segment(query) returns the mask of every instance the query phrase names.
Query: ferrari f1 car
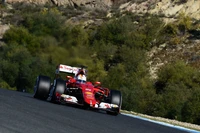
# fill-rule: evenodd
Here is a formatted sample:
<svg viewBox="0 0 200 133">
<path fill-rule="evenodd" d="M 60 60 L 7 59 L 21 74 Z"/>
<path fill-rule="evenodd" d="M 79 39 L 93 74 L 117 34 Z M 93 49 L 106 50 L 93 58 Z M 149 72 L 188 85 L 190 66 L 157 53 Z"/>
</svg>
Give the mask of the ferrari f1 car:
<svg viewBox="0 0 200 133">
<path fill-rule="evenodd" d="M 34 98 L 42 99 L 56 103 L 60 103 L 64 104 L 66 103 L 79 105 L 86 108 L 92 108 L 101 110 L 105 110 L 108 114 L 118 115 L 120 112 L 121 107 L 122 103 L 122 96 L 120 91 L 116 90 L 110 90 L 107 88 L 102 87 L 100 82 L 96 82 L 94 83 L 86 81 L 87 76 L 87 72 L 86 68 L 82 67 L 73 67 L 66 65 L 62 64 L 58 65 L 53 83 L 51 83 L 51 81 L 50 77 L 41 75 L 37 77 L 35 86 L 34 87 Z M 68 75 L 66 76 L 66 80 L 64 80 L 60 77 L 60 73 L 66 73 L 71 74 L 74 76 L 70 76 Z"/>
</svg>

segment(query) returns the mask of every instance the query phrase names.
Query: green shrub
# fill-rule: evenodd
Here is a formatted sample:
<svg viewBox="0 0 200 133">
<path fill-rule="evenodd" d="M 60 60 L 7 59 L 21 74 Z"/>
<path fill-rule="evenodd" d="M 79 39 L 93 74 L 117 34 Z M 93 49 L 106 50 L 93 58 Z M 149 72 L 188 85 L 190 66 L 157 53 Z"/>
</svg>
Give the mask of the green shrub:
<svg viewBox="0 0 200 133">
<path fill-rule="evenodd" d="M 159 34 L 160 31 L 163 24 L 161 20 L 156 16 L 148 15 L 148 14 L 144 16 L 139 16 L 131 14 L 127 14 L 117 18 L 114 17 L 106 23 L 102 25 L 98 28 L 96 34 L 92 37 L 94 37 L 92 41 L 97 40 L 101 40 L 105 42 L 105 43 L 109 43 L 113 44 L 117 46 L 127 45 L 127 46 L 132 48 L 135 47 L 141 48 L 148 49 L 151 47 L 151 42 L 157 38 L 158 38 Z M 157 25 L 156 27 L 154 26 Z"/>
<path fill-rule="evenodd" d="M 9 45 L 20 45 L 26 47 L 33 55 L 38 53 L 40 48 L 40 43 L 37 37 L 31 34 L 26 28 L 22 27 L 11 27 L 11 29 L 10 29 L 4 34 L 3 38 L 5 42 Z"/>
<path fill-rule="evenodd" d="M 176 35 L 178 33 L 178 29 L 176 25 L 172 23 L 170 23 L 166 25 L 163 30 L 162 32 L 163 36 L 164 34 L 168 36 L 172 36 L 172 37 Z"/>
<path fill-rule="evenodd" d="M 182 43 L 182 41 L 180 37 L 179 36 L 175 36 L 177 37 L 174 37 L 169 40 L 169 44 L 172 45 L 178 45 Z"/>
<path fill-rule="evenodd" d="M 182 113 L 182 111 L 185 105 L 184 104 L 189 102 L 192 95 L 196 88 L 200 88 L 199 82 L 200 82 L 199 78 L 200 74 L 197 69 L 194 69 L 194 68 L 187 65 L 183 62 L 182 61 L 178 61 L 173 63 L 165 66 L 159 71 L 158 75 L 158 79 L 155 86 L 156 91 L 158 95 L 161 95 L 160 104 L 155 105 L 154 107 L 157 111 L 153 113 L 159 115 L 160 115 L 168 118 L 182 120 L 182 119 L 187 120 L 189 120 Z M 186 113 L 190 113 L 188 112 L 183 112 Z"/>
<path fill-rule="evenodd" d="M 163 103 L 163 108 L 166 110 L 163 112 L 163 116 L 166 118 L 174 119 L 182 121 L 182 116 L 181 112 L 183 107 L 185 103 L 191 95 L 191 90 L 188 89 L 184 84 L 185 83 L 180 83 L 178 84 L 172 84 L 168 85 L 165 89 L 166 89 L 165 93 L 163 93 L 161 102 Z"/>
<path fill-rule="evenodd" d="M 14 87 L 15 85 L 16 78 L 18 75 L 19 69 L 19 65 L 16 63 L 10 62 L 6 60 L 2 60 L 1 63 L 1 68 L 3 72 L 2 75 L 1 74 L 3 80 L 9 84 L 9 86 Z"/>
<path fill-rule="evenodd" d="M 49 9 L 45 9 L 40 12 L 33 13 L 31 14 L 27 14 L 25 17 L 25 21 L 24 19 L 23 25 L 33 34 L 39 36 L 45 36 L 52 35 L 57 38 L 59 38 L 60 32 L 64 24 L 64 19 L 61 13 L 55 8 L 51 8 Z"/>
<path fill-rule="evenodd" d="M 1 81 L 0 84 L 0 88 L 11 90 L 17 90 L 16 87 L 10 87 L 8 83 L 4 81 Z"/>
<path fill-rule="evenodd" d="M 198 87 L 193 93 L 192 91 L 192 95 L 185 104 L 182 110 L 182 117 L 183 117 L 182 121 L 184 121 L 190 123 L 198 124 L 199 126 L 200 122 L 200 107 L 199 109 L 200 105 L 200 91 Z"/>
<path fill-rule="evenodd" d="M 188 16 L 185 15 L 185 13 L 180 13 L 178 17 L 178 27 L 180 32 L 184 34 L 186 33 L 186 31 L 190 30 L 192 25 L 192 19 Z"/>
<path fill-rule="evenodd" d="M 197 86 L 198 85 L 198 81 L 193 80 L 196 79 L 195 76 L 197 73 L 199 74 L 197 70 L 191 67 L 186 65 L 185 63 L 181 61 L 177 61 L 170 64 L 168 64 L 159 71 L 158 75 L 157 86 L 158 84 L 157 89 L 156 87 L 158 93 L 165 91 L 165 87 L 166 87 L 171 84 L 181 84 L 183 83 L 188 89 L 192 89 L 193 86 Z"/>
</svg>

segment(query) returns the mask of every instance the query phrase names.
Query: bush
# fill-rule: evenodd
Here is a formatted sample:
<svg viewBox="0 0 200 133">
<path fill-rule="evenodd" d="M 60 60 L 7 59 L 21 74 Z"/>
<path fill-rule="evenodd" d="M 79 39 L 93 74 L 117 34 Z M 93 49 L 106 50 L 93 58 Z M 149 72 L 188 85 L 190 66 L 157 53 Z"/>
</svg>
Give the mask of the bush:
<svg viewBox="0 0 200 133">
<path fill-rule="evenodd" d="M 180 32 L 184 35 L 186 32 L 187 31 L 191 29 L 192 23 L 192 19 L 188 16 L 185 15 L 185 13 L 180 13 L 178 17 L 178 28 Z"/>
<path fill-rule="evenodd" d="M 172 45 L 177 45 L 181 44 L 182 41 L 180 37 L 176 36 L 178 37 L 174 37 L 169 40 L 169 44 Z"/>
<path fill-rule="evenodd" d="M 186 65 L 185 63 L 181 61 L 177 61 L 167 65 L 158 72 L 158 79 L 156 85 L 157 93 L 161 93 L 165 91 L 167 89 L 165 89 L 168 85 L 177 84 L 183 84 L 187 87 L 185 88 L 191 89 L 196 86 L 198 86 L 199 79 L 198 81 L 196 78 L 197 73 L 199 76 L 199 72 L 195 69 L 191 67 Z"/>
<path fill-rule="evenodd" d="M 10 87 L 8 83 L 4 81 L 1 81 L 0 84 L 0 88 L 11 90 L 15 90 L 16 91 L 17 90 L 16 87 Z"/>
<path fill-rule="evenodd" d="M 92 37 L 94 37 L 92 41 L 94 42 L 96 40 L 100 40 L 106 43 L 110 43 L 120 47 L 123 45 L 125 45 L 131 48 L 136 48 L 149 49 L 151 46 L 151 42 L 157 38 L 158 38 L 159 34 L 160 31 L 163 24 L 161 20 L 156 16 L 146 15 L 141 17 L 136 15 L 130 14 L 128 14 L 121 17 L 117 18 L 114 17 L 106 23 L 102 25 L 98 28 L 96 34 Z M 156 27 L 154 26 L 157 25 Z"/>
<path fill-rule="evenodd" d="M 163 36 L 164 34 L 168 36 L 172 36 L 172 37 L 176 35 L 178 33 L 178 29 L 176 25 L 172 23 L 170 23 L 166 25 L 163 30 L 162 32 Z"/>
<path fill-rule="evenodd" d="M 182 115 L 183 119 L 182 120 L 187 122 L 197 124 L 199 125 L 200 123 L 200 101 L 199 96 L 200 98 L 200 91 L 198 87 L 193 93 L 192 91 L 192 95 L 185 104 L 182 110 Z"/>
<path fill-rule="evenodd" d="M 50 8 L 49 10 L 47 9 L 42 10 L 41 12 L 37 12 L 32 14 L 27 14 L 25 17 L 25 21 L 24 19 L 23 25 L 33 34 L 37 36 L 46 36 L 51 35 L 57 38 L 59 38 L 60 32 L 61 31 L 64 24 L 64 19 L 61 13 L 55 8 Z"/>
<path fill-rule="evenodd" d="M 7 60 L 2 60 L 1 63 L 1 68 L 3 72 L 2 75 L 1 74 L 3 80 L 5 81 L 10 85 L 8 86 L 15 87 L 15 82 L 18 75 L 19 69 L 19 65 L 16 63 L 10 62 Z"/>
<path fill-rule="evenodd" d="M 155 114 L 163 116 L 172 119 L 176 119 L 180 120 L 184 119 L 185 120 L 189 120 L 182 113 L 183 109 L 185 105 L 184 104 L 189 102 L 192 95 L 196 88 L 200 88 L 199 82 L 200 82 L 199 78 L 200 74 L 197 70 L 191 67 L 186 65 L 183 61 L 178 61 L 171 64 L 169 64 L 164 67 L 159 71 L 158 75 L 158 79 L 155 85 L 155 87 L 157 94 L 161 96 L 160 103 L 162 103 L 163 104 L 158 104 L 153 107 L 156 108 L 156 112 L 152 112 Z"/>
<path fill-rule="evenodd" d="M 29 32 L 26 28 L 22 27 L 11 27 L 11 29 L 7 31 L 6 32 L 3 36 L 3 40 L 9 45 L 16 45 L 16 46 L 20 45 L 26 47 L 33 55 L 38 53 L 40 49 L 40 43 L 38 39 L 39 38 L 37 38 Z"/>
</svg>

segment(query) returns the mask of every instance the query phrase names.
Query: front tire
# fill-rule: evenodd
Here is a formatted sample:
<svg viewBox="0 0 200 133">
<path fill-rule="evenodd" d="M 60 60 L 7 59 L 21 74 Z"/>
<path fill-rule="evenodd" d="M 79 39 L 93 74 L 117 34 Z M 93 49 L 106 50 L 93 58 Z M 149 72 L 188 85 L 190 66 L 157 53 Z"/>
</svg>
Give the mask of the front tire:
<svg viewBox="0 0 200 133">
<path fill-rule="evenodd" d="M 109 101 L 109 103 L 118 105 L 118 108 L 114 108 L 110 110 L 112 111 L 107 111 L 108 114 L 114 115 L 118 115 L 120 112 L 121 107 L 122 103 L 122 96 L 120 91 L 116 90 L 110 90 Z"/>
<path fill-rule="evenodd" d="M 51 82 L 50 78 L 46 76 L 41 76 L 41 75 L 37 77 L 35 86 L 34 87 L 34 98 L 43 99 L 41 100 L 46 100 L 48 97 L 50 89 L 51 83 Z"/>
<path fill-rule="evenodd" d="M 55 102 L 56 103 L 60 101 L 57 101 L 57 94 L 61 95 L 64 94 L 66 86 L 66 82 L 64 80 L 60 79 L 56 79 L 54 82 L 53 90 L 51 98 L 51 102 Z"/>
</svg>

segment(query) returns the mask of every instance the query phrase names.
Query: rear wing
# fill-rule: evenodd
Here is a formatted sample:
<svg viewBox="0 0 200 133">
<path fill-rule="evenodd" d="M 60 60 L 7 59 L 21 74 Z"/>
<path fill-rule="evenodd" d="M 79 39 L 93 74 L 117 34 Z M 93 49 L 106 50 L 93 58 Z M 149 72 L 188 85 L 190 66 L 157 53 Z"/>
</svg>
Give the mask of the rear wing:
<svg viewBox="0 0 200 133">
<path fill-rule="evenodd" d="M 74 67 L 62 64 L 61 64 L 57 66 L 56 70 L 56 74 L 59 74 L 61 72 L 68 73 L 76 75 L 79 71 L 81 68 L 82 67 Z M 84 70 L 86 74 L 86 70 L 84 68 Z"/>
</svg>

